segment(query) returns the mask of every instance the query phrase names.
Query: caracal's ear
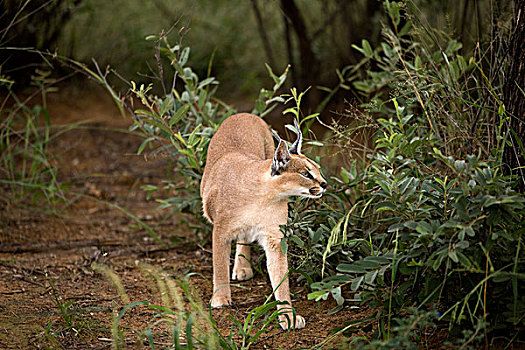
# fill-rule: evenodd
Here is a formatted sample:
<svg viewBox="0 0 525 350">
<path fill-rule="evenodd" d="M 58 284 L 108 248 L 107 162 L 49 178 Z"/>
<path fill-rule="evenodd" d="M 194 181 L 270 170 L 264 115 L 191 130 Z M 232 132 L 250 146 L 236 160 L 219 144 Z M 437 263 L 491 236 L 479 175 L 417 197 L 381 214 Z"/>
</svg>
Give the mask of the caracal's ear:
<svg viewBox="0 0 525 350">
<path fill-rule="evenodd" d="M 287 145 L 272 129 L 272 133 L 274 137 L 279 143 L 275 152 L 271 166 L 271 176 L 279 175 L 286 166 L 289 161 L 291 157 Z"/>
<path fill-rule="evenodd" d="M 303 139 L 301 130 L 299 125 L 296 119 L 294 117 L 294 126 L 297 131 L 298 135 L 297 139 L 296 140 L 292 145 L 289 150 L 291 154 L 293 154 L 297 155 L 301 154 L 302 140 Z"/>
</svg>

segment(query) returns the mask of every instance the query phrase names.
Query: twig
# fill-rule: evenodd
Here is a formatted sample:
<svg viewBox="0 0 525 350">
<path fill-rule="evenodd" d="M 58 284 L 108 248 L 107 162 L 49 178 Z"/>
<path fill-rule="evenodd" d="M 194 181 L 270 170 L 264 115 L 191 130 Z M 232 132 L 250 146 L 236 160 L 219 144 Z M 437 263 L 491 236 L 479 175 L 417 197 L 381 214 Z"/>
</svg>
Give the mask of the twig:
<svg viewBox="0 0 525 350">
<path fill-rule="evenodd" d="M 90 240 L 78 240 L 61 242 L 43 243 L 37 243 L 21 245 L 17 244 L 9 245 L 2 245 L 0 248 L 0 253 L 10 253 L 14 254 L 27 253 L 46 252 L 52 250 L 67 250 L 75 248 L 90 246 L 116 246 L 123 245 L 123 243 L 115 240 L 107 240 L 94 239 Z"/>
<path fill-rule="evenodd" d="M 10 295 L 17 294 L 25 293 L 25 290 L 23 289 L 19 289 L 21 290 L 5 291 L 1 291 L 0 294 L 6 295 Z"/>
</svg>

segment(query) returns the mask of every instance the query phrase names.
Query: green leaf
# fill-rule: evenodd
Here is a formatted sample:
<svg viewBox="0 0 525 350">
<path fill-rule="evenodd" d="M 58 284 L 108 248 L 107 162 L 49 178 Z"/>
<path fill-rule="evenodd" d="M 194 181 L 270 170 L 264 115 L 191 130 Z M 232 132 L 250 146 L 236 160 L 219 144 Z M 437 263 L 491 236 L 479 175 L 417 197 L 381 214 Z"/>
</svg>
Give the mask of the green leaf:
<svg viewBox="0 0 525 350">
<path fill-rule="evenodd" d="M 344 303 L 344 299 L 341 294 L 341 287 L 338 287 L 334 288 L 330 291 L 332 296 L 336 301 L 337 303 L 337 305 L 341 305 Z"/>
<path fill-rule="evenodd" d="M 433 231 L 432 227 L 429 223 L 422 221 L 423 222 L 418 222 L 416 229 L 419 233 L 426 234 L 431 234 Z"/>
<path fill-rule="evenodd" d="M 285 238 L 282 238 L 280 244 L 281 250 L 284 255 L 287 255 L 288 248 L 288 244 L 287 242 L 288 238 L 287 237 L 283 237 Z"/>
<path fill-rule="evenodd" d="M 456 170 L 456 171 L 460 172 L 460 173 L 466 169 L 466 162 L 463 160 L 456 160 L 454 163 L 454 167 Z"/>
<path fill-rule="evenodd" d="M 282 112 L 283 115 L 290 113 L 294 115 L 297 118 L 299 112 L 298 111 L 296 107 L 292 107 L 287 109 Z"/>
<path fill-rule="evenodd" d="M 382 256 L 367 256 L 366 258 L 365 256 L 365 261 L 370 261 L 379 264 L 383 265 L 384 264 L 388 264 L 391 262 L 391 258 L 389 258 Z"/>
<path fill-rule="evenodd" d="M 169 121 L 169 126 L 172 127 L 173 127 L 173 125 L 179 122 L 182 118 L 188 111 L 189 107 L 188 105 L 184 105 L 178 109 L 175 113 L 176 114 L 172 115 Z"/>
<path fill-rule="evenodd" d="M 390 202 L 383 202 L 376 205 L 376 212 L 378 213 L 382 211 L 391 210 L 396 210 L 397 206 Z"/>
<path fill-rule="evenodd" d="M 474 268 L 474 266 L 470 259 L 464 254 L 460 252 L 457 252 L 457 254 L 459 261 L 464 268 L 469 269 Z"/>
<path fill-rule="evenodd" d="M 210 77 L 210 78 L 205 79 L 200 82 L 197 87 L 198 91 L 199 90 L 208 85 L 213 84 L 218 84 L 218 83 L 214 77 Z"/>
<path fill-rule="evenodd" d="M 364 280 L 364 276 L 359 276 L 352 281 L 351 286 L 351 290 L 354 291 L 358 290 L 358 289 L 363 281 Z"/>
<path fill-rule="evenodd" d="M 456 263 L 460 262 L 459 261 L 456 251 L 455 250 L 453 251 L 449 251 L 448 255 L 452 261 L 454 261 Z"/>
<path fill-rule="evenodd" d="M 365 273 L 367 272 L 365 268 L 364 267 L 353 264 L 350 264 L 342 263 L 338 265 L 336 269 L 341 272 L 348 273 Z"/>
<path fill-rule="evenodd" d="M 291 240 L 299 246 L 299 247 L 304 248 L 305 246 L 305 242 L 298 237 L 299 236 L 293 235 L 289 237 L 290 239 Z"/>
<path fill-rule="evenodd" d="M 308 300 L 313 300 L 318 301 L 321 299 L 326 300 L 327 297 L 329 292 L 327 291 L 315 291 L 308 294 Z"/>
<path fill-rule="evenodd" d="M 145 139 L 141 144 L 138 149 L 137 154 L 140 155 L 143 151 L 147 144 L 154 140 L 155 139 L 154 137 L 150 137 L 150 138 Z"/>
<path fill-rule="evenodd" d="M 412 21 L 408 20 L 406 23 L 399 32 L 399 37 L 401 37 L 407 34 L 410 30 L 412 26 Z"/>
<path fill-rule="evenodd" d="M 420 70 L 422 67 L 422 61 L 420 57 L 421 56 L 416 56 L 414 63 L 414 65 L 416 69 L 416 70 Z"/>
<path fill-rule="evenodd" d="M 323 232 L 323 230 L 324 229 L 320 228 L 318 229 L 310 235 L 312 244 L 317 244 L 322 236 Z M 313 231 L 309 228 L 308 227 L 309 232 L 311 232 Z"/>
<path fill-rule="evenodd" d="M 368 93 L 372 91 L 372 87 L 368 84 L 365 82 L 356 81 L 352 83 L 354 87 L 358 90 Z"/>
<path fill-rule="evenodd" d="M 372 57 L 373 53 L 372 47 L 371 46 L 369 42 L 365 39 L 363 39 L 362 42 L 363 53 L 368 57 Z"/>
<path fill-rule="evenodd" d="M 368 270 L 377 268 L 382 264 L 379 262 L 382 259 L 379 257 L 366 257 L 362 260 L 361 260 L 354 262 L 354 265 L 360 266 Z M 378 261 L 377 259 L 379 259 L 380 260 Z"/>
<path fill-rule="evenodd" d="M 179 58 L 178 63 L 179 64 L 182 66 L 183 66 L 187 63 L 189 56 L 190 52 L 190 48 L 189 47 L 185 47 L 182 51 Z"/>
<path fill-rule="evenodd" d="M 285 81 L 286 80 L 288 71 L 290 67 L 290 65 L 288 65 L 283 73 L 279 76 L 275 75 L 269 65 L 265 63 L 265 65 L 270 76 L 274 82 L 274 84 L 273 91 L 276 92 L 282 85 Z"/>
<path fill-rule="evenodd" d="M 157 35 L 149 35 L 145 37 L 145 40 L 148 41 L 155 41 L 159 40 L 159 36 Z"/>
<path fill-rule="evenodd" d="M 448 44 L 447 48 L 445 49 L 445 53 L 450 54 L 462 48 L 462 44 L 460 43 L 456 40 L 451 40 Z"/>
<path fill-rule="evenodd" d="M 351 47 L 360 52 L 364 55 L 366 56 L 365 50 L 354 44 L 352 44 Z"/>
<path fill-rule="evenodd" d="M 192 314 L 191 313 L 187 320 L 186 329 L 186 333 L 187 349 L 193 349 L 193 338 L 192 333 L 193 321 L 194 315 Z"/>
<path fill-rule="evenodd" d="M 161 106 L 160 104 L 158 115 L 161 117 L 163 117 L 171 107 L 172 103 L 173 103 L 173 99 L 169 98 L 164 99 L 166 100 L 161 101 Z M 158 103 L 157 104 L 158 106 Z"/>
<path fill-rule="evenodd" d="M 336 313 L 342 310 L 344 306 L 344 304 L 339 304 L 341 305 L 338 305 L 334 308 L 333 308 L 326 313 L 329 315 L 331 315 Z"/>
<path fill-rule="evenodd" d="M 365 283 L 372 284 L 375 280 L 379 271 L 380 270 L 375 270 L 371 271 L 366 274 L 365 273 L 364 279 Z"/>
</svg>

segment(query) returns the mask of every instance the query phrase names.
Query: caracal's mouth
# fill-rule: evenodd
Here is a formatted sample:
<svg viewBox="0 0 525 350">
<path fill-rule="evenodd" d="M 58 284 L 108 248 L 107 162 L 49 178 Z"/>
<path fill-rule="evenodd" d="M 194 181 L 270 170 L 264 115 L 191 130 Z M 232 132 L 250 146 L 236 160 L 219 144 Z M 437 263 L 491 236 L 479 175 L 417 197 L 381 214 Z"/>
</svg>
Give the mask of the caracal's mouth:
<svg viewBox="0 0 525 350">
<path fill-rule="evenodd" d="M 308 193 L 304 193 L 301 195 L 307 198 L 321 198 L 325 191 L 324 189 L 311 188 Z"/>
</svg>

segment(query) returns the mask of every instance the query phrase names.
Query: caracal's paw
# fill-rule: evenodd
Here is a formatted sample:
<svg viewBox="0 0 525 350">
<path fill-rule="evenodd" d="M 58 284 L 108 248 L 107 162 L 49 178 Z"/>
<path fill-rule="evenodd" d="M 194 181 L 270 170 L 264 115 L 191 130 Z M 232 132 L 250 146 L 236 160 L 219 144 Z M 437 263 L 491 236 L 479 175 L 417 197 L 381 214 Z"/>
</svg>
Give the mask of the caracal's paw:
<svg viewBox="0 0 525 350">
<path fill-rule="evenodd" d="M 251 279 L 254 275 L 253 271 L 250 265 L 247 267 L 234 267 L 232 274 L 232 279 L 234 280 L 243 281 Z"/>
<path fill-rule="evenodd" d="M 231 306 L 231 296 L 215 294 L 212 296 L 211 303 L 211 307 L 214 308 L 218 308 L 227 307 Z"/>
<path fill-rule="evenodd" d="M 293 314 L 288 314 L 286 315 L 280 315 L 279 317 L 279 321 L 280 325 L 283 330 L 286 330 L 291 327 L 289 327 L 291 323 L 293 323 L 294 319 L 293 318 Z M 296 329 L 300 329 L 304 328 L 306 323 L 304 317 L 300 316 L 301 315 L 296 315 L 295 318 L 295 324 L 290 328 Z"/>
</svg>

